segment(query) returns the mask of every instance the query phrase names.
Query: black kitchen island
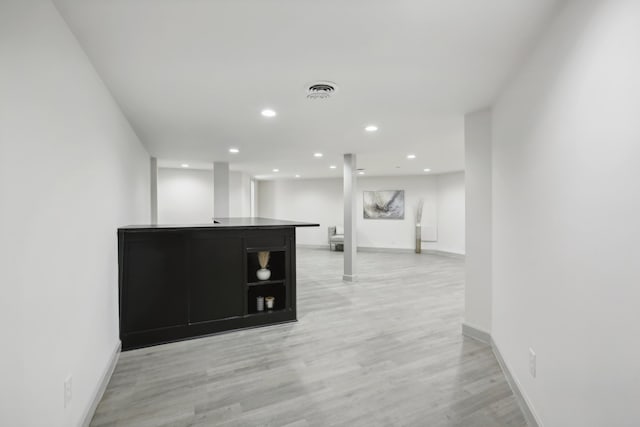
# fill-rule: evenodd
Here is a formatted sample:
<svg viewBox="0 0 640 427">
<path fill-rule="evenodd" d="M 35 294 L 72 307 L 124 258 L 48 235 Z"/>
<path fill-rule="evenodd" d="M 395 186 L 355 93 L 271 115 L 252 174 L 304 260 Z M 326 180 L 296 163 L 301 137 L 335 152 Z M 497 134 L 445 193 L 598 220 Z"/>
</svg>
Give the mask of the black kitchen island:
<svg viewBox="0 0 640 427">
<path fill-rule="evenodd" d="M 118 229 L 119 257 L 119 302 L 120 336 L 123 350 L 127 350 L 231 330 L 296 321 L 296 289 L 295 228 L 318 226 L 317 224 L 259 218 L 222 218 L 211 224 L 182 226 L 162 225 L 127 226 Z M 260 267 L 257 255 L 268 252 L 270 277 L 265 280 L 258 279 L 256 272 Z M 272 298 L 272 307 L 260 306 L 258 298 Z"/>
</svg>

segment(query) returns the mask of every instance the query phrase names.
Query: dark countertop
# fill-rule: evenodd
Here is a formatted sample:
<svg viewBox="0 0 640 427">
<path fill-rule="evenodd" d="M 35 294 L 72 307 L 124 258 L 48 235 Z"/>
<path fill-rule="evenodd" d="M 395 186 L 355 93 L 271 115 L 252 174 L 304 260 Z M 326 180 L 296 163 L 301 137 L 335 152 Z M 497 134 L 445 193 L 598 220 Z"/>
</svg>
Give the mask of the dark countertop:
<svg viewBox="0 0 640 427">
<path fill-rule="evenodd" d="M 294 227 L 318 227 L 320 224 L 266 218 L 256 217 L 237 217 L 233 218 L 215 218 L 216 223 L 179 225 L 167 225 L 163 224 L 153 225 L 131 225 L 120 227 L 119 230 L 149 230 L 160 229 L 164 230 L 169 229 L 208 229 L 231 228 L 271 228 Z"/>
</svg>

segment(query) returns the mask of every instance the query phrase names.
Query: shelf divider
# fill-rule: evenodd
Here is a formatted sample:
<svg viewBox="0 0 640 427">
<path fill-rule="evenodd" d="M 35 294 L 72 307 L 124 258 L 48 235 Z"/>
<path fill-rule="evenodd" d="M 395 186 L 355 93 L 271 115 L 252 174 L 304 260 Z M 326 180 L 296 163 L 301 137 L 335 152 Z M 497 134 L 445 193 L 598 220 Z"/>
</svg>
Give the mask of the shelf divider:
<svg viewBox="0 0 640 427">
<path fill-rule="evenodd" d="M 285 283 L 285 279 L 280 279 L 282 280 L 267 280 L 255 282 L 249 282 L 248 281 L 247 286 L 251 287 L 254 286 L 266 285 L 283 284 Z"/>
</svg>

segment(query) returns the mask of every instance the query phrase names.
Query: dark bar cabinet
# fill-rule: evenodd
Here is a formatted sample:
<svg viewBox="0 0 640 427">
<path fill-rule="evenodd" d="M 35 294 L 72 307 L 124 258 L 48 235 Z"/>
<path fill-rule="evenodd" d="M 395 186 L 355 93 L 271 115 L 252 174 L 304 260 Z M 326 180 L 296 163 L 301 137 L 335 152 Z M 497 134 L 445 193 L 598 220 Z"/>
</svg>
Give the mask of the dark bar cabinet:
<svg viewBox="0 0 640 427">
<path fill-rule="evenodd" d="M 152 225 L 123 227 L 118 229 L 119 256 L 119 304 L 120 336 L 123 350 L 127 350 L 238 329 L 296 321 L 296 287 L 295 228 L 313 226 L 317 224 L 259 218 L 226 218 L 217 220 L 214 224 L 187 226 Z M 258 252 L 269 252 L 269 270 L 271 274 L 267 280 L 259 280 L 256 273 L 259 268 Z M 273 297 L 273 307 L 259 311 L 258 297 Z"/>
</svg>

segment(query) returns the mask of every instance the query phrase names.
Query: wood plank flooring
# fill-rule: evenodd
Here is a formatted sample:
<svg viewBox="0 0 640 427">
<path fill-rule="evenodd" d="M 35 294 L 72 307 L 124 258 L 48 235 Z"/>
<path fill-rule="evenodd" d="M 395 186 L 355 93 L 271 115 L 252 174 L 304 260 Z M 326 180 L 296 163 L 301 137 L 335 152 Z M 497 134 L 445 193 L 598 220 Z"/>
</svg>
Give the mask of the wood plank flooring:
<svg viewBox="0 0 640 427">
<path fill-rule="evenodd" d="M 96 427 L 117 426 L 194 426 L 277 426 L 296 427 L 319 426 L 479 426 L 527 426 L 522 414 L 489 347 L 461 335 L 463 308 L 463 261 L 452 257 L 393 253 L 359 253 L 359 281 L 355 283 L 342 282 L 342 253 L 315 249 L 298 249 L 298 322 L 230 333 L 123 353 L 91 424 Z"/>
</svg>

